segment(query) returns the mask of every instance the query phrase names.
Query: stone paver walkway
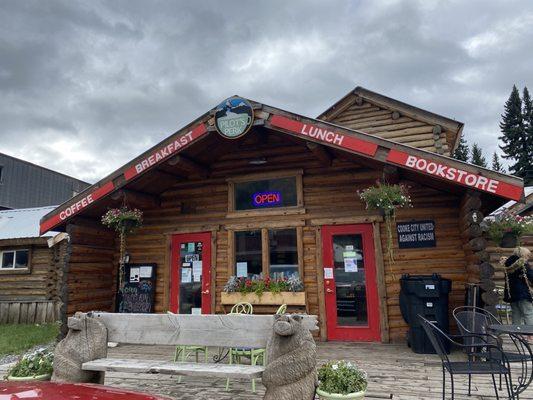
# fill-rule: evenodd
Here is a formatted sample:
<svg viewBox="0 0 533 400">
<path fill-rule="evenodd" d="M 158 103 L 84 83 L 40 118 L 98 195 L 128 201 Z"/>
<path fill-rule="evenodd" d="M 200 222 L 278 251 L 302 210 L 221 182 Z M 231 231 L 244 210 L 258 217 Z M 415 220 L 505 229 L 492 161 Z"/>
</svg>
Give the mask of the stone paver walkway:
<svg viewBox="0 0 533 400">
<path fill-rule="evenodd" d="M 329 342 L 317 344 L 320 363 L 332 359 L 346 359 L 356 363 L 368 372 L 370 382 L 367 398 L 373 398 L 436 400 L 442 398 L 441 371 L 441 363 L 437 356 L 415 354 L 404 345 L 391 345 L 356 343 L 342 343 Z M 230 392 L 225 392 L 225 379 L 213 379 L 184 377 L 179 385 L 176 377 L 161 375 L 109 373 L 106 377 L 106 384 L 159 394 L 182 400 L 198 400 L 217 399 L 221 400 L 238 399 L 261 399 L 265 388 L 258 382 L 258 393 L 254 395 L 251 391 L 251 383 L 244 381 L 233 381 Z M 166 346 L 136 346 L 122 345 L 109 351 L 109 357 L 156 359 L 172 360 L 173 348 Z M 456 399 L 461 400 L 470 399 L 474 400 L 495 399 L 491 377 L 473 377 L 472 396 L 467 396 L 467 378 L 459 376 L 456 379 Z M 520 396 L 521 399 L 533 400 L 533 386 Z M 504 392 L 500 392 L 501 398 L 506 398 Z M 463 356 L 460 354 L 453 354 L 455 358 Z"/>
</svg>

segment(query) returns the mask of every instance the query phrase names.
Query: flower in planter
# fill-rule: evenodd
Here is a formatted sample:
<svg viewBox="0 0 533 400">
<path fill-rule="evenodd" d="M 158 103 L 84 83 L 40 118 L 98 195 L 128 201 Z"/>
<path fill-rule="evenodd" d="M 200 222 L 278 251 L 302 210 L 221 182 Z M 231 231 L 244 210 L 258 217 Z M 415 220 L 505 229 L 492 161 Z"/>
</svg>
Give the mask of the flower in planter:
<svg viewBox="0 0 533 400">
<path fill-rule="evenodd" d="M 515 215 L 508 211 L 504 211 L 491 220 L 490 219 L 485 221 L 487 232 L 491 239 L 498 244 L 501 244 L 503 239 L 510 236 L 518 240 L 524 235 L 533 233 L 533 217 L 529 216 L 524 217 Z M 515 244 L 510 247 L 516 247 L 516 242 Z"/>
<path fill-rule="evenodd" d="M 49 348 L 45 348 L 43 347 L 22 356 L 19 360 L 8 372 L 8 377 L 32 377 L 52 374 L 53 370 L 53 351 Z"/>
<path fill-rule="evenodd" d="M 354 364 L 350 362 L 341 360 L 342 361 L 330 361 L 319 368 L 318 373 L 319 387 L 318 385 L 319 395 L 323 392 L 330 394 L 338 394 L 345 395 L 360 392 L 366 392 L 368 381 L 366 372 L 360 369 Z"/>
<path fill-rule="evenodd" d="M 265 292 L 279 293 L 282 292 L 302 292 L 304 288 L 301 280 L 297 275 L 293 275 L 289 278 L 272 278 L 268 277 L 264 278 L 260 277 L 251 279 L 242 277 L 231 276 L 224 287 L 224 292 L 229 293 L 233 292 L 246 293 L 254 293 L 260 296 Z"/>
</svg>

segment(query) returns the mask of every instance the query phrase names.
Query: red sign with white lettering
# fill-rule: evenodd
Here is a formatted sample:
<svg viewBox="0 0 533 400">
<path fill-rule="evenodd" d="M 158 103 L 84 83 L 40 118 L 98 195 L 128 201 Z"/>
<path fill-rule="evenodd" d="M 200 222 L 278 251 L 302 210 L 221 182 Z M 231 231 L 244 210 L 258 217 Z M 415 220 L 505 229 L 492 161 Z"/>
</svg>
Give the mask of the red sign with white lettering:
<svg viewBox="0 0 533 400">
<path fill-rule="evenodd" d="M 311 139 L 315 139 L 322 142 L 331 144 L 363 154 L 374 156 L 377 151 L 378 145 L 367 141 L 325 128 L 321 128 L 315 125 L 302 123 L 302 122 L 278 115 L 273 115 L 270 121 L 272 126 L 285 129 Z"/>
<path fill-rule="evenodd" d="M 514 185 L 461 169 L 449 166 L 440 162 L 434 161 L 393 149 L 388 153 L 387 161 L 430 175 L 446 180 L 452 181 L 463 185 L 494 194 L 517 201 L 521 199 L 523 192 L 523 187 Z"/>
<path fill-rule="evenodd" d="M 41 235 L 55 227 L 68 218 L 73 216 L 83 210 L 94 202 L 110 192 L 114 189 L 114 185 L 112 181 L 110 181 L 81 198 L 81 199 L 62 210 L 50 218 L 44 221 L 40 225 L 40 233 Z"/>
<path fill-rule="evenodd" d="M 202 123 L 190 131 L 177 137 L 175 140 L 160 148 L 125 171 L 124 174 L 126 180 L 129 180 L 178 152 L 200 137 L 207 133 L 207 130 L 204 123 Z"/>
</svg>

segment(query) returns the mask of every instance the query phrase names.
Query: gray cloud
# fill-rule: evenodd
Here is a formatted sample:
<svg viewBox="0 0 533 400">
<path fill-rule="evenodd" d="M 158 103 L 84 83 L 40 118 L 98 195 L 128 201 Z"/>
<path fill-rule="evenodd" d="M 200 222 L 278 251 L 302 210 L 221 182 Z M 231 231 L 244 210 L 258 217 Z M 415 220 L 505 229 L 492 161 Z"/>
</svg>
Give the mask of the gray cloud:
<svg viewBox="0 0 533 400">
<path fill-rule="evenodd" d="M 384 94 L 464 122 L 467 140 L 482 144 L 488 159 L 497 148 L 498 124 L 503 105 L 513 84 L 533 86 L 531 47 L 533 40 L 533 4 L 527 0 L 502 2 L 472 1 L 303 1 L 152 1 L 130 0 L 100 1 L 31 1 L 5 0 L 0 3 L 0 150 L 7 153 L 89 181 L 97 180 L 212 107 L 225 97 L 236 94 L 314 117 L 358 84 Z"/>
</svg>

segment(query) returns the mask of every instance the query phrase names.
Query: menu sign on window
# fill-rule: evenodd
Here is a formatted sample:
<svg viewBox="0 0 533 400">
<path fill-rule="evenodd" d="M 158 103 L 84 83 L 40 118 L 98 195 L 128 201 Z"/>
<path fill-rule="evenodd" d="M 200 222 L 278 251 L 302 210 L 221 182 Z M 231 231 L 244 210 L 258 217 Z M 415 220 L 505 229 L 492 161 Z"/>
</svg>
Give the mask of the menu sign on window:
<svg viewBox="0 0 533 400">
<path fill-rule="evenodd" d="M 435 224 L 433 220 L 425 220 L 421 221 L 400 222 L 397 224 L 398 244 L 400 249 L 417 248 L 436 247 Z"/>
</svg>

